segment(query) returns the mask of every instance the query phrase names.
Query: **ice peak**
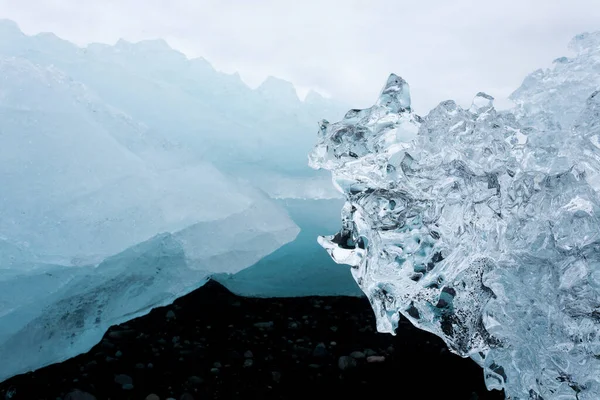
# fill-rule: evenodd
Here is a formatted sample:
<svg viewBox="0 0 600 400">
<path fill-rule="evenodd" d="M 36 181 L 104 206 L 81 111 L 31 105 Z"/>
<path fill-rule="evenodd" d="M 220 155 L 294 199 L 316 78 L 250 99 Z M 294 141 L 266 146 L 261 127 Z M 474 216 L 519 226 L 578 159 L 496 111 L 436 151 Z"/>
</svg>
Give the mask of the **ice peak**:
<svg viewBox="0 0 600 400">
<path fill-rule="evenodd" d="M 600 52 L 600 30 L 595 32 L 587 32 L 577 35 L 571 40 L 569 44 L 569 48 L 574 51 L 579 55 L 590 53 L 595 53 Z"/>
<path fill-rule="evenodd" d="M 317 92 L 313 90 L 309 90 L 304 100 L 305 103 L 318 104 L 322 103 L 325 99 L 322 95 Z"/>
<path fill-rule="evenodd" d="M 469 110 L 470 111 L 476 114 L 479 114 L 493 108 L 493 104 L 494 98 L 491 96 L 483 92 L 477 93 L 472 102 L 472 104 Z"/>
<path fill-rule="evenodd" d="M 23 34 L 19 27 L 17 23 L 11 20 L 7 19 L 1 19 L 0 17 L 0 33 L 4 36 L 9 34 L 14 35 L 23 35 Z"/>
<path fill-rule="evenodd" d="M 281 100 L 295 101 L 299 101 L 298 95 L 294 86 L 291 82 L 278 78 L 270 76 L 257 88 L 257 91 L 267 97 L 276 99 Z"/>
<path fill-rule="evenodd" d="M 389 107 L 391 112 L 399 112 L 405 110 L 410 111 L 411 106 L 410 91 L 408 83 L 404 79 L 397 75 L 392 73 L 388 78 L 386 83 L 380 94 L 377 104 L 379 106 Z"/>
<path fill-rule="evenodd" d="M 144 40 L 137 42 L 130 42 L 125 39 L 120 38 L 115 45 L 115 49 L 116 48 L 120 50 L 135 51 L 147 52 L 168 51 L 174 51 L 167 42 L 163 39 L 150 39 Z"/>
</svg>

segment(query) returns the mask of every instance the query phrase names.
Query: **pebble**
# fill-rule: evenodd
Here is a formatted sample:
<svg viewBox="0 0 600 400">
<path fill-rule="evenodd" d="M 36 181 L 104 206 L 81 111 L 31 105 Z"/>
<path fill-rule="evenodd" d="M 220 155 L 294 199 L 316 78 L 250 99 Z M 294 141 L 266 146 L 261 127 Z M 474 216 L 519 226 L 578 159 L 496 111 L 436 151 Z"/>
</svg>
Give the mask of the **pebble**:
<svg viewBox="0 0 600 400">
<path fill-rule="evenodd" d="M 252 352 L 248 350 L 248 351 L 245 352 L 244 355 L 245 358 L 253 358 L 253 354 Z"/>
<path fill-rule="evenodd" d="M 367 362 L 370 363 L 380 363 L 385 361 L 385 357 L 383 356 L 371 356 L 367 357 Z"/>
<path fill-rule="evenodd" d="M 253 365 L 253 360 L 251 358 L 247 358 L 244 362 L 243 366 L 246 367 L 252 367 Z"/>
<path fill-rule="evenodd" d="M 122 374 L 118 374 L 120 375 L 115 375 L 114 382 L 121 385 L 132 384 L 133 382 L 132 378 L 130 376 Z"/>
<path fill-rule="evenodd" d="M 343 356 L 339 358 L 338 363 L 339 370 L 346 371 L 356 367 L 357 366 L 357 362 L 356 361 L 353 357 L 347 356 Z"/>
<path fill-rule="evenodd" d="M 148 363 L 147 366 L 147 368 L 151 369 L 155 366 L 151 363 Z"/>
<path fill-rule="evenodd" d="M 258 322 L 253 324 L 254 326 L 255 327 L 261 329 L 271 329 L 275 326 L 274 325 L 273 321 L 270 321 L 266 322 Z"/>
<path fill-rule="evenodd" d="M 65 400 L 96 400 L 96 397 L 89 393 L 78 390 L 75 390 L 69 393 L 68 393 L 64 399 Z"/>
<path fill-rule="evenodd" d="M 167 320 L 171 320 L 176 319 L 176 315 L 174 311 L 170 310 L 166 313 L 166 318 Z"/>
<path fill-rule="evenodd" d="M 211 373 L 216 374 L 217 374 L 221 371 L 217 368 L 211 368 Z"/>
<path fill-rule="evenodd" d="M 353 358 L 359 360 L 365 359 L 365 357 L 366 357 L 364 353 L 359 351 L 355 351 L 350 354 L 350 356 Z"/>
<path fill-rule="evenodd" d="M 154 394 L 150 394 L 144 399 L 147 400 L 160 400 L 160 397 L 158 395 Z"/>
<path fill-rule="evenodd" d="M 134 388 L 133 384 L 124 384 L 123 386 L 122 384 L 122 389 L 125 390 L 132 390 Z"/>
<path fill-rule="evenodd" d="M 279 383 L 281 379 L 281 373 L 277 371 L 273 371 L 272 373 L 271 371 L 272 378 L 274 382 Z"/>
<path fill-rule="evenodd" d="M 122 339 L 128 336 L 135 334 L 135 330 L 118 330 L 114 331 L 112 331 L 107 335 L 112 339 Z"/>
<path fill-rule="evenodd" d="M 319 343 L 315 348 L 313 351 L 313 357 L 317 357 L 319 358 L 326 357 L 328 354 L 328 352 L 324 343 Z"/>
<path fill-rule="evenodd" d="M 298 324 L 295 322 L 291 322 L 288 324 L 288 328 L 294 330 L 298 329 Z"/>
<path fill-rule="evenodd" d="M 144 369 L 145 367 L 146 366 L 142 363 L 137 363 L 135 367 L 137 368 L 135 369 Z"/>
<path fill-rule="evenodd" d="M 192 395 L 188 393 L 184 393 L 180 398 L 180 400 L 194 400 L 194 397 Z"/>
<path fill-rule="evenodd" d="M 122 357 L 123 353 L 121 351 L 117 351 L 115 354 L 115 357 L 118 358 Z"/>
<path fill-rule="evenodd" d="M 201 385 L 204 381 L 203 379 L 197 376 L 192 376 L 188 378 L 187 382 L 192 386 L 197 386 Z"/>
<path fill-rule="evenodd" d="M 370 349 L 365 349 L 364 353 L 367 358 L 371 356 L 376 356 L 377 354 L 374 350 Z"/>
<path fill-rule="evenodd" d="M 101 347 L 105 349 L 111 349 L 115 348 L 115 345 L 109 341 L 105 339 L 101 341 Z"/>
</svg>

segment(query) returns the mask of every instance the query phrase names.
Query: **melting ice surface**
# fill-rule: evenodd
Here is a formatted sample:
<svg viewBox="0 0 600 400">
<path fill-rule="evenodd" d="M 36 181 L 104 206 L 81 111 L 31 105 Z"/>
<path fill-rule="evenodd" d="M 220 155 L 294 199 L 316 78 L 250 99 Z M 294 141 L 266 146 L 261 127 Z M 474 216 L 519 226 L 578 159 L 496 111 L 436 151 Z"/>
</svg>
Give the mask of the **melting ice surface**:
<svg viewBox="0 0 600 400">
<path fill-rule="evenodd" d="M 512 96 L 517 105 L 512 113 L 495 111 L 492 96 L 479 92 L 468 110 L 445 100 L 422 119 L 411 110 L 409 88 L 403 79 L 395 75 L 390 76 L 377 103 L 367 110 L 350 110 L 342 121 L 332 124 L 322 121 L 318 143 L 310 155 L 310 166 L 331 170 L 335 186 L 347 197 L 342 212 L 342 229 L 335 235 L 318 239 L 337 263 L 351 264 L 354 278 L 370 300 L 376 315 L 379 332 L 395 332 L 400 312 L 415 325 L 442 338 L 453 352 L 476 361 L 483 369 L 488 389 L 503 389 L 510 399 L 569 399 L 590 400 L 600 398 L 600 180 L 600 33 L 578 35 L 571 44 L 577 56 L 558 59 L 553 68 L 532 73 Z"/>
</svg>

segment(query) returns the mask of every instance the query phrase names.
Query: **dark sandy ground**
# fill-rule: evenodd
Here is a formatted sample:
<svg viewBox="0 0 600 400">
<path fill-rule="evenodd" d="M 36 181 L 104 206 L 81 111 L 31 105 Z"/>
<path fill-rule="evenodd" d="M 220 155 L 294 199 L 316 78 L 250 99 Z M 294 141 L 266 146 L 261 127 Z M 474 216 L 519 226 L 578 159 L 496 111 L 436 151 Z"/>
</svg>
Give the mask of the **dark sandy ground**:
<svg viewBox="0 0 600 400">
<path fill-rule="evenodd" d="M 266 299 L 236 297 L 219 284 L 211 281 L 200 289 L 178 300 L 171 306 L 156 309 L 145 316 L 111 328 L 100 343 L 83 355 L 0 383 L 0 399 L 53 400 L 132 399 L 164 400 L 239 399 L 305 399 L 309 397 L 348 399 L 450 399 L 454 400 L 505 399 L 501 391 L 488 392 L 484 386 L 482 370 L 473 362 L 449 353 L 439 339 L 402 320 L 396 336 L 376 333 L 374 317 L 367 298 L 335 297 L 274 298 Z"/>
</svg>

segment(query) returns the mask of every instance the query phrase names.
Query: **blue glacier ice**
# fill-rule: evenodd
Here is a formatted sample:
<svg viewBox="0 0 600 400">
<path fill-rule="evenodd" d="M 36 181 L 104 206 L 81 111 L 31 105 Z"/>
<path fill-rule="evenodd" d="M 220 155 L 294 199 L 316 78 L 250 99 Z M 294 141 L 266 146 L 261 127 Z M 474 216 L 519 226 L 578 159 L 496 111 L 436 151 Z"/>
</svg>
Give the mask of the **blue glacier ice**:
<svg viewBox="0 0 600 400">
<path fill-rule="evenodd" d="M 376 104 L 367 110 L 350 110 L 339 123 L 322 122 L 317 144 L 310 155 L 310 166 L 331 171 L 335 186 L 347 199 L 342 208 L 342 227 L 336 235 L 318 237 L 320 243 L 337 263 L 349 264 L 354 278 L 371 302 L 380 332 L 395 333 L 400 313 L 416 326 L 442 338 L 453 353 L 474 359 L 482 368 L 488 389 L 504 389 L 507 399 L 565 399 L 592 400 L 600 397 L 600 49 L 600 32 L 577 35 L 570 44 L 576 55 L 555 60 L 554 67 L 533 72 L 512 95 L 514 110 L 497 112 L 491 95 L 479 92 L 467 110 L 452 101 L 444 101 L 422 118 L 411 110 L 409 86 L 401 77 L 391 74 Z"/>
<path fill-rule="evenodd" d="M 311 131 L 318 117 L 341 115 L 339 104 L 313 93 L 301 102 L 290 83 L 271 77 L 255 91 L 246 86 L 238 76 L 217 72 L 205 59 L 190 60 L 160 40 L 131 43 L 121 40 L 114 46 L 95 44 L 80 48 L 51 34 L 24 35 L 12 21 L 0 21 L 0 361 L 0 380 L 77 355 L 97 343 L 108 327 L 145 313 L 199 287 L 214 273 L 235 291 L 253 296 L 357 293 L 352 277 L 320 252 L 314 238 L 317 228 L 332 229 L 339 215 L 340 195 L 330 187 L 330 177 L 306 167 L 306 154 L 312 145 Z M 308 284 L 299 288 L 298 278 Z M 325 285 L 335 278 L 338 285 Z"/>
</svg>

